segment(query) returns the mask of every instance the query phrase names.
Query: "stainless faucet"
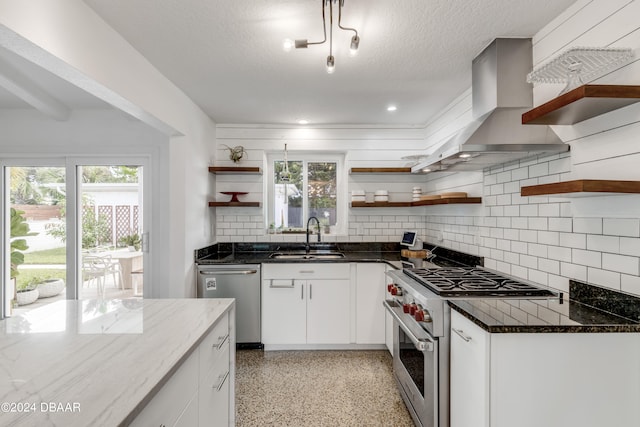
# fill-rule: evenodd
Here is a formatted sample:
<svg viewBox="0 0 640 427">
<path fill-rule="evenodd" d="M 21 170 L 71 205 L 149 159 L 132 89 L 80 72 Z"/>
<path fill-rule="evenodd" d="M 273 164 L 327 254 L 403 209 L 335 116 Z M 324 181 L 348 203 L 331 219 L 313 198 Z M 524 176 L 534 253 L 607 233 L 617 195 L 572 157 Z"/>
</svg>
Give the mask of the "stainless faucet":
<svg viewBox="0 0 640 427">
<path fill-rule="evenodd" d="M 310 250 L 310 246 L 309 241 L 310 231 L 309 227 L 311 220 L 315 220 L 317 224 L 318 228 L 318 242 L 321 242 L 320 223 L 318 218 L 314 216 L 312 216 L 308 219 L 307 223 L 306 232 L 306 241 L 305 250 L 307 254 L 308 254 Z"/>
</svg>

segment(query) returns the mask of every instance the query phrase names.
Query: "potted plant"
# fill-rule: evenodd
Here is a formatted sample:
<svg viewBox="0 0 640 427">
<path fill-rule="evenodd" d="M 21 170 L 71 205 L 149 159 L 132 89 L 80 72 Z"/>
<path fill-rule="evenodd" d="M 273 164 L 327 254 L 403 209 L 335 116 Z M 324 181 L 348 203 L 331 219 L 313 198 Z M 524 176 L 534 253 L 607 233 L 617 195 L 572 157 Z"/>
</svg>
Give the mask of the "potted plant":
<svg viewBox="0 0 640 427">
<path fill-rule="evenodd" d="M 22 284 L 17 286 L 16 297 L 17 305 L 20 306 L 31 304 L 37 300 L 39 296 L 39 291 L 37 286 L 33 281 L 33 280 L 26 284 Z M 36 280 L 40 280 L 41 279 L 33 278 Z"/>
<path fill-rule="evenodd" d="M 65 287 L 65 283 L 63 279 L 57 278 L 48 277 L 43 279 L 38 278 L 37 283 L 34 283 L 39 293 L 38 298 L 47 298 L 55 296 L 59 294 L 63 291 Z M 35 282 L 35 278 L 31 282 Z"/>
<path fill-rule="evenodd" d="M 11 262 L 10 271 L 10 277 L 14 287 L 14 300 L 18 300 L 18 290 L 16 284 L 16 277 L 19 275 L 18 266 L 24 263 L 24 253 L 22 252 L 29 248 L 24 237 L 37 235 L 38 233 L 30 231 L 29 225 L 23 215 L 26 212 L 10 208 L 10 258 Z M 37 300 L 37 292 L 35 298 Z"/>
<path fill-rule="evenodd" d="M 141 246 L 141 239 L 139 234 L 138 233 L 134 233 L 134 234 L 127 235 L 120 238 L 119 241 L 121 245 L 126 246 L 128 247 L 130 251 L 139 251 Z"/>
</svg>

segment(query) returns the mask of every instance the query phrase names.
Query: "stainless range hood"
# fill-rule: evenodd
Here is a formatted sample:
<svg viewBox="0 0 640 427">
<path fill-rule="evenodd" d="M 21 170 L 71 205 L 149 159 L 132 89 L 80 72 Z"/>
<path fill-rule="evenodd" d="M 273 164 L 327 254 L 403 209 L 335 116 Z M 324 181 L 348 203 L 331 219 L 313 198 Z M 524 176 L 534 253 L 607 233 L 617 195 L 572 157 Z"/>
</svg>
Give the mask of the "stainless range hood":
<svg viewBox="0 0 640 427">
<path fill-rule="evenodd" d="M 569 151 L 569 146 L 561 141 L 548 125 L 521 125 L 521 115 L 532 108 L 533 100 L 532 85 L 526 82 L 526 75 L 532 70 L 532 39 L 500 38 L 495 40 L 472 61 L 472 112 L 474 119 L 470 124 L 457 133 L 423 161 L 411 168 L 414 173 L 437 171 L 475 171 L 499 164 L 537 155 L 564 152 Z"/>
</svg>

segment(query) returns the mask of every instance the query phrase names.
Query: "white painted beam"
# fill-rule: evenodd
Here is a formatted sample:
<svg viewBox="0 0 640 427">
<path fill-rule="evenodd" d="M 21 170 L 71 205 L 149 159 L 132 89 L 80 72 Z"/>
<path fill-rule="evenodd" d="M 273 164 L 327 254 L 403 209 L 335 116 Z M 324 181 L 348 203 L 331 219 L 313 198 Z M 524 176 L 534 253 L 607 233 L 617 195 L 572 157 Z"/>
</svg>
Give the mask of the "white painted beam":
<svg viewBox="0 0 640 427">
<path fill-rule="evenodd" d="M 71 110 L 44 90 L 36 83 L 24 75 L 4 58 L 0 55 L 0 85 L 8 91 L 41 112 L 59 121 L 65 121 L 70 117 Z"/>
</svg>

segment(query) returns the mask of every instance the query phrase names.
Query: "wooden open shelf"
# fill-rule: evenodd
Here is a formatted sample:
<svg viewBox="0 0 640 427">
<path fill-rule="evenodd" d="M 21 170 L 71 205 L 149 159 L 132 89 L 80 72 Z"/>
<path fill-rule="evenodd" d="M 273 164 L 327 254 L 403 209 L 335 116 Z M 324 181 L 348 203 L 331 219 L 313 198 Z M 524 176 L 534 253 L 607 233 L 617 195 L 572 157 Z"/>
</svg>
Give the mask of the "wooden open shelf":
<svg viewBox="0 0 640 427">
<path fill-rule="evenodd" d="M 482 197 L 465 197 L 463 198 L 445 198 L 430 200 L 425 200 L 412 202 L 412 206 L 442 205 L 443 204 L 478 204 L 482 203 Z"/>
<path fill-rule="evenodd" d="M 208 207 L 260 207 L 260 202 L 222 202 L 210 201 L 208 205 L 210 206 Z"/>
<path fill-rule="evenodd" d="M 208 169 L 210 173 L 215 174 L 261 174 L 261 170 L 260 167 L 238 167 L 228 166 L 230 167 L 224 166 L 210 166 Z"/>
<path fill-rule="evenodd" d="M 351 168 L 350 171 L 351 174 L 362 174 L 385 173 L 390 173 L 411 174 L 411 167 L 380 167 L 376 168 L 373 168 Z"/>
<path fill-rule="evenodd" d="M 640 194 L 640 181 L 591 180 L 575 180 L 569 181 L 547 184 L 527 186 L 521 188 L 521 196 L 552 195 L 557 195 L 562 197 L 581 196 L 583 197 L 592 195 L 596 196 L 620 194 Z"/>
<path fill-rule="evenodd" d="M 482 197 L 466 197 L 464 198 L 449 198 L 429 200 L 410 202 L 374 202 L 370 203 L 364 202 L 351 202 L 351 208 L 371 208 L 394 207 L 404 207 L 423 206 L 432 205 L 455 204 L 478 204 L 482 203 Z"/>
<path fill-rule="evenodd" d="M 571 125 L 629 105 L 640 101 L 640 86 L 622 85 L 583 85 L 551 100 L 527 112 L 522 115 L 522 124 Z"/>
</svg>

